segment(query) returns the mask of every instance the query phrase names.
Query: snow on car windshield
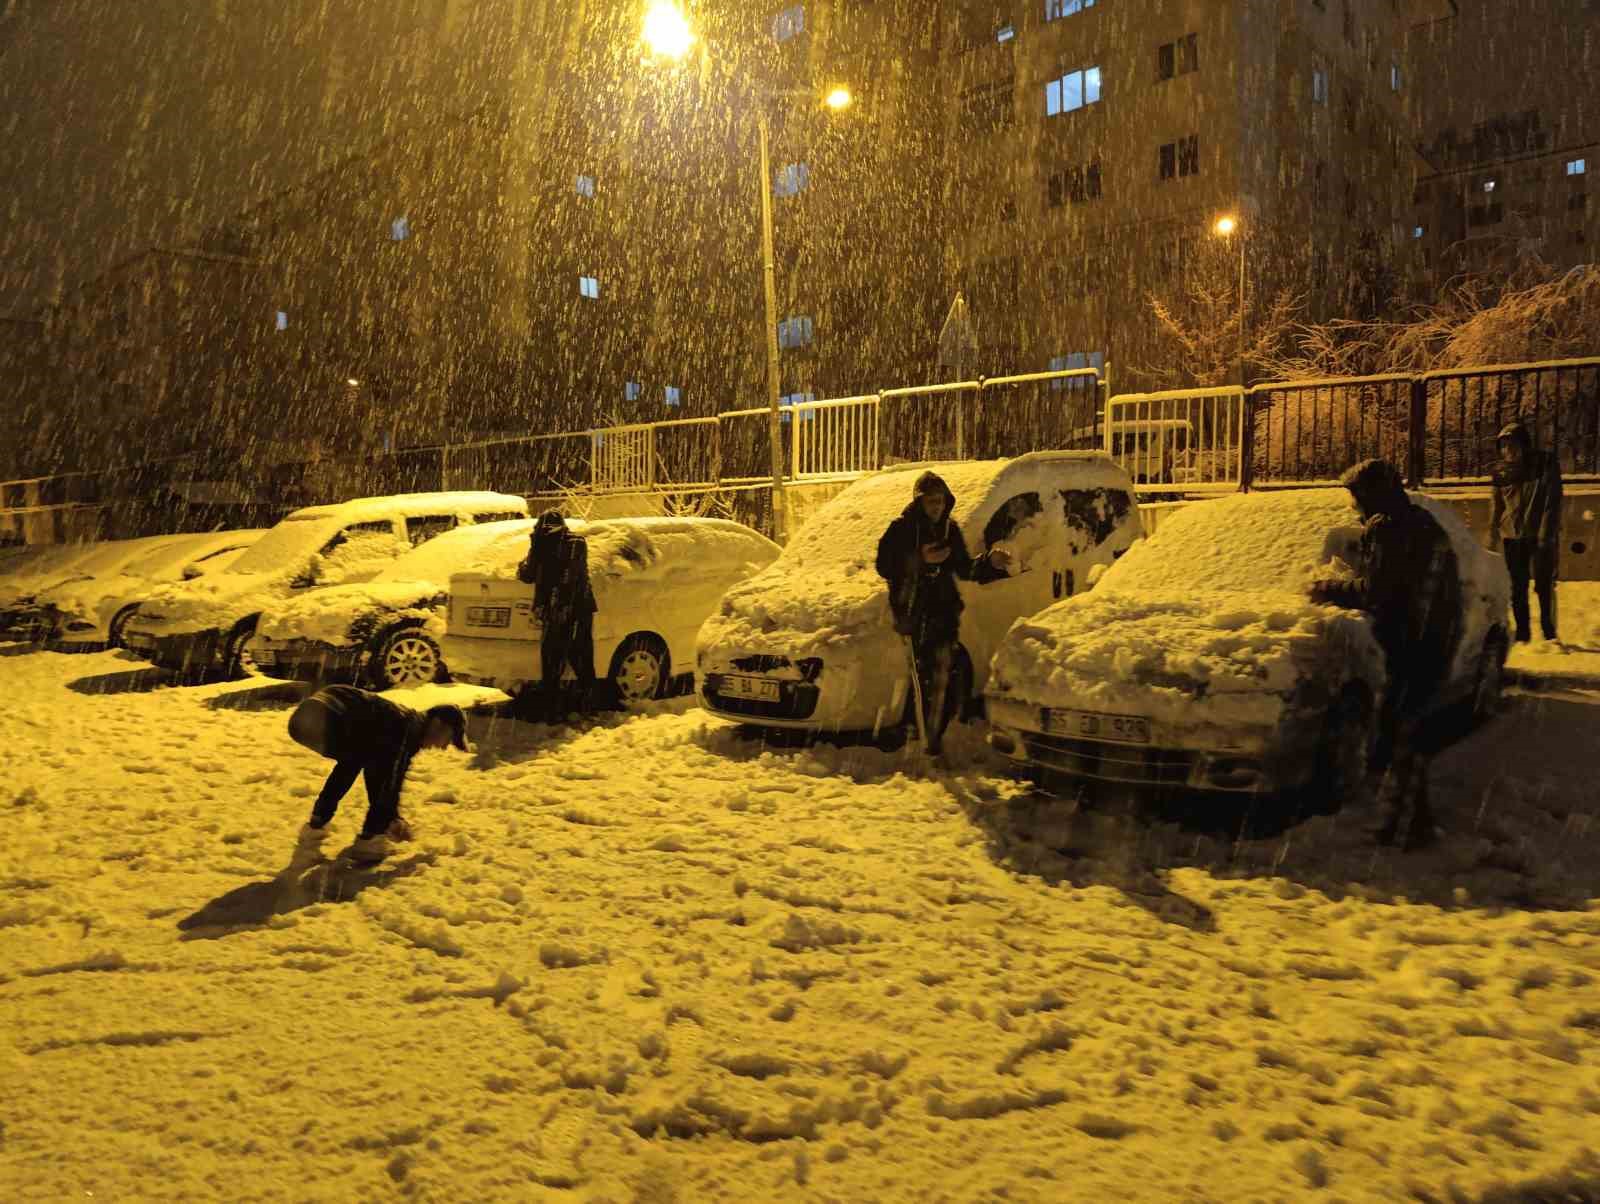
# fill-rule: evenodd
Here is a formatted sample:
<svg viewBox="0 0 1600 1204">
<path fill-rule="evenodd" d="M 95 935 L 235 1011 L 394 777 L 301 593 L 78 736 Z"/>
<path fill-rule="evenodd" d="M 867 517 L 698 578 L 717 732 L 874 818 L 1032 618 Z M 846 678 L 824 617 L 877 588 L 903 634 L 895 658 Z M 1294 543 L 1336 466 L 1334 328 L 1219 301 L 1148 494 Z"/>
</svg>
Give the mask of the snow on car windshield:
<svg viewBox="0 0 1600 1204">
<path fill-rule="evenodd" d="M 1131 593 L 1172 596 L 1199 591 L 1302 591 L 1329 557 L 1331 536 L 1343 530 L 1353 535 L 1360 519 L 1348 492 L 1340 487 L 1273 494 L 1239 494 L 1187 505 L 1159 524 L 1154 535 L 1107 571 L 1097 589 Z"/>
<path fill-rule="evenodd" d="M 340 519 L 326 514 L 291 514 L 282 520 L 223 571 L 233 574 L 251 574 L 298 568 L 309 556 L 319 550 L 338 529 Z"/>
<path fill-rule="evenodd" d="M 454 529 L 432 538 L 393 562 L 374 578 L 376 582 L 421 581 L 445 583 L 455 573 L 491 571 L 505 561 L 513 548 L 518 558 L 526 552 L 527 537 L 533 526 L 533 519 L 512 519 Z"/>
</svg>

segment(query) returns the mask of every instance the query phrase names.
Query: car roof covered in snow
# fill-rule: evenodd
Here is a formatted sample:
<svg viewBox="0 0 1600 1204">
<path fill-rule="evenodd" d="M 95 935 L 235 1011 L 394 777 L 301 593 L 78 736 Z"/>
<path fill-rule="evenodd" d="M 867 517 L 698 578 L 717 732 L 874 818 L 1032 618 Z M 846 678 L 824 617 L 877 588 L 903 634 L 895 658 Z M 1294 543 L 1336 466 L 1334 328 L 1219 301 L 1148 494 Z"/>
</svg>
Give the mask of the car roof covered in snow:
<svg viewBox="0 0 1600 1204">
<path fill-rule="evenodd" d="M 514 510 L 527 513 L 527 502 L 523 496 L 487 491 L 442 491 L 365 497 L 297 509 L 287 517 L 294 519 L 336 518 L 342 521 L 361 521 L 369 516 L 373 520 L 435 509 L 440 513 L 464 513 L 482 510 Z"/>
<path fill-rule="evenodd" d="M 655 567 L 661 551 L 666 545 L 679 544 L 678 551 L 707 555 L 720 546 L 727 559 L 747 560 L 752 554 L 777 558 L 778 546 L 753 529 L 731 520 L 681 516 L 653 516 L 566 520 L 569 531 L 586 538 L 591 575 L 635 573 Z M 483 546 L 472 568 L 457 570 L 452 576 L 476 573 L 495 576 L 512 575 L 527 552 L 533 521 L 490 524 L 504 529 Z"/>
</svg>

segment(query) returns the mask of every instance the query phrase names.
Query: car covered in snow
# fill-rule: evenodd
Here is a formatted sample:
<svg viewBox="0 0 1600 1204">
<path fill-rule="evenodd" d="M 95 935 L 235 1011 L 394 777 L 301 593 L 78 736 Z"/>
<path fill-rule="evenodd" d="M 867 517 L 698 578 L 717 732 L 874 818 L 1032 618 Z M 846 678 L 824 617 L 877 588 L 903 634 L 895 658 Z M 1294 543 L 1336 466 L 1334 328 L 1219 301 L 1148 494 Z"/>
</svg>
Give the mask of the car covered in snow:
<svg viewBox="0 0 1600 1204">
<path fill-rule="evenodd" d="M 101 545 L 94 541 L 6 548 L 0 561 L 0 632 L 9 626 L 12 611 L 30 604 L 35 594 L 63 580 L 67 575 L 73 563 L 84 558 Z"/>
<path fill-rule="evenodd" d="M 127 563 L 118 573 L 64 582 L 38 594 L 36 601 L 42 612 L 40 638 L 63 646 L 120 645 L 124 627 L 149 592 L 158 585 L 194 579 L 225 566 L 265 533 L 264 528 L 178 535 L 156 545 L 145 554 Z"/>
<path fill-rule="evenodd" d="M 1278 793 L 1311 788 L 1335 800 L 1364 778 L 1386 683 L 1385 663 L 1366 613 L 1311 601 L 1311 584 L 1355 564 L 1361 535 L 1360 517 L 1347 491 L 1341 488 L 1233 495 L 1183 507 L 1107 572 L 1091 594 L 1063 601 L 1013 626 L 995 655 L 987 695 L 991 745 L 1022 767 L 1084 779 L 1210 792 Z M 1461 637 L 1438 704 L 1468 703 L 1479 716 L 1490 712 L 1499 693 L 1507 642 L 1508 577 L 1502 558 L 1483 550 L 1448 506 L 1415 493 L 1411 498 L 1439 520 L 1455 551 L 1462 587 Z"/>
<path fill-rule="evenodd" d="M 372 497 L 299 509 L 288 515 L 223 570 L 192 581 L 171 584 L 154 590 L 125 627 L 124 644 L 130 651 L 167 669 L 195 672 L 218 668 L 233 677 L 247 664 L 247 647 L 263 612 L 304 591 L 369 580 L 410 549 L 458 526 L 527 516 L 526 499 L 510 494 L 462 491 Z"/>
<path fill-rule="evenodd" d="M 779 546 L 747 526 L 726 520 L 690 516 L 569 520 L 567 528 L 587 541 L 590 580 L 598 608 L 593 625 L 596 676 L 609 682 L 624 707 L 664 695 L 674 674 L 690 672 L 696 633 L 728 589 L 770 565 L 779 555 Z M 533 609 L 534 587 L 518 580 L 517 568 L 528 551 L 532 523 L 512 526 L 482 553 L 483 567 L 451 577 L 448 621 L 441 649 L 453 680 L 498 688 L 514 695 L 540 681 L 540 626 Z"/>
<path fill-rule="evenodd" d="M 1116 559 L 1142 535 L 1141 519 L 1129 474 L 1101 452 L 1036 452 L 1007 460 L 899 466 L 857 480 L 813 514 L 772 567 L 731 591 L 698 636 L 697 689 L 702 706 L 720 716 L 752 726 L 872 734 L 886 743 L 898 740 L 911 716 L 908 648 L 893 628 L 887 586 L 874 567 L 879 538 L 912 499 L 913 483 L 930 467 L 945 479 L 955 497 L 953 514 L 974 559 L 1001 546 L 1012 555 L 1007 576 L 984 584 L 958 582 L 964 605 L 956 664 L 956 696 L 973 703 L 986 680 L 991 652 L 1013 621 L 1088 588 L 1091 571 Z"/>
<path fill-rule="evenodd" d="M 415 687 L 445 677 L 439 642 L 445 633 L 451 575 L 483 568 L 482 558 L 503 536 L 513 532 L 526 544 L 529 522 L 521 519 L 472 524 L 438 535 L 395 560 L 369 581 L 331 586 L 298 594 L 264 612 L 248 651 L 256 667 L 265 675 L 302 680 L 359 679 L 379 690 Z"/>
<path fill-rule="evenodd" d="M 59 554 L 39 558 L 27 573 L 13 580 L 0 598 L 0 634 L 9 639 L 39 641 L 48 635 L 53 621 L 43 601 L 63 589 L 115 578 L 130 564 L 166 546 L 179 537 L 169 535 L 65 545 Z"/>
</svg>

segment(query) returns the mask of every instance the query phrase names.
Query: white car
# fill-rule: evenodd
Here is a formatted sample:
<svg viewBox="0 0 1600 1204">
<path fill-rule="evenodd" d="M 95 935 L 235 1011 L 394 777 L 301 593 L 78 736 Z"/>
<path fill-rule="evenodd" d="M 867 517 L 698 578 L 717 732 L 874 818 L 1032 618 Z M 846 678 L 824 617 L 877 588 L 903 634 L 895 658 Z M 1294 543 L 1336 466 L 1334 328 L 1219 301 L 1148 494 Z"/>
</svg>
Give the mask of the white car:
<svg viewBox="0 0 1600 1204">
<path fill-rule="evenodd" d="M 732 591 L 700 631 L 696 682 L 702 706 L 722 717 L 757 726 L 831 732 L 872 733 L 887 744 L 904 734 L 910 689 L 908 646 L 893 629 L 886 584 L 874 569 L 877 545 L 886 528 L 911 503 L 915 479 L 930 467 L 945 479 L 955 497 L 954 514 L 974 560 L 1001 545 L 1013 554 L 1008 577 L 987 583 L 958 582 L 964 604 L 955 696 L 971 702 L 986 679 L 991 652 L 1014 620 L 1088 588 L 1090 572 L 1120 556 L 1143 533 L 1132 481 L 1111 459 L 1098 452 L 1037 452 L 1009 460 L 900 466 L 855 481 L 808 520 L 772 567 Z"/>
<path fill-rule="evenodd" d="M 445 633 L 451 575 L 486 568 L 503 536 L 514 534 L 526 546 L 529 521 L 509 520 L 468 525 L 435 537 L 392 562 L 370 581 L 328 587 L 297 595 L 263 613 L 248 651 L 257 668 L 266 675 L 301 680 L 360 679 L 379 690 L 412 687 L 436 681 L 446 675 L 439 644 Z"/>
<path fill-rule="evenodd" d="M 1355 562 L 1360 518 L 1348 492 L 1341 488 L 1232 495 L 1187 506 L 1165 520 L 1155 534 L 1106 572 L 1091 595 L 1062 602 L 1014 626 L 995 656 L 988 692 L 990 743 L 1021 767 L 1086 779 L 1195 790 L 1270 793 L 1311 787 L 1336 800 L 1364 776 L 1386 683 L 1385 662 L 1364 612 L 1310 602 L 1310 583 Z M 1461 639 L 1438 704 L 1469 701 L 1480 716 L 1493 710 L 1507 648 L 1508 578 L 1502 557 L 1486 552 L 1447 505 L 1413 494 L 1447 531 L 1458 561 L 1462 590 Z"/>
<path fill-rule="evenodd" d="M 44 610 L 44 639 L 64 646 L 120 645 L 124 627 L 153 587 L 182 580 L 192 580 L 223 567 L 264 534 L 264 528 L 173 536 L 126 565 L 119 573 L 63 583 L 39 594 L 36 601 Z"/>
<path fill-rule="evenodd" d="M 125 647 L 165 668 L 193 672 L 218 667 L 232 677 L 247 663 L 246 649 L 262 613 L 297 593 L 328 586 L 369 580 L 401 555 L 436 535 L 461 525 L 527 516 L 526 500 L 519 496 L 488 492 L 440 492 L 365 498 L 301 509 L 289 514 L 223 570 L 197 580 L 160 587 L 151 593 L 125 627 Z"/>
<path fill-rule="evenodd" d="M 610 681 L 623 705 L 632 706 L 662 695 L 674 674 L 689 671 L 696 632 L 728 589 L 771 564 L 780 553 L 777 545 L 755 531 L 735 522 L 704 518 L 617 518 L 568 522 L 569 530 L 587 540 L 590 579 L 598 607 L 593 626 L 596 676 Z M 448 624 L 441 650 L 453 680 L 495 687 L 513 695 L 540 681 L 540 630 L 533 608 L 534 587 L 517 580 L 517 568 L 528 551 L 532 522 L 509 528 L 482 557 L 491 567 L 451 577 Z"/>
<path fill-rule="evenodd" d="M 166 546 L 177 537 L 169 535 L 97 542 L 80 546 L 81 550 L 45 560 L 46 569 L 35 565 L 35 572 L 13 584 L 0 615 L 0 628 L 8 638 L 38 641 L 48 636 L 51 619 L 41 600 L 63 588 L 116 577 L 130 564 Z"/>
<path fill-rule="evenodd" d="M 0 629 L 4 629 L 10 610 L 27 605 L 38 591 L 51 587 L 69 576 L 72 566 L 102 546 L 97 541 L 5 548 L 4 560 L 0 560 Z"/>
</svg>

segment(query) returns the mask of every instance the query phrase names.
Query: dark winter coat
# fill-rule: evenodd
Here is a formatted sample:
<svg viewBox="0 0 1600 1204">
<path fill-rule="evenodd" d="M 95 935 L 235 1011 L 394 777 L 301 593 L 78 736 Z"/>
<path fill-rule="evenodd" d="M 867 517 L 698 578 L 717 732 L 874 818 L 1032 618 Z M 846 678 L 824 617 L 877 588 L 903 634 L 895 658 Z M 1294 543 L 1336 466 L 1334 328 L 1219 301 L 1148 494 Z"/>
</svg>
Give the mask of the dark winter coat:
<svg viewBox="0 0 1600 1204">
<path fill-rule="evenodd" d="M 364 769 L 370 801 L 376 807 L 396 805 L 409 767 L 422 744 L 429 716 L 364 690 L 349 685 L 332 685 L 319 690 L 312 696 L 330 711 L 325 754 L 341 764 Z M 356 775 L 351 771 L 339 795 L 346 791 Z"/>
<path fill-rule="evenodd" d="M 955 497 L 943 480 L 931 472 L 919 477 L 912 501 L 886 529 L 877 546 L 876 571 L 887 582 L 896 631 L 912 636 L 919 645 L 957 641 L 963 603 L 957 585 L 957 579 L 992 580 L 997 576 L 984 559 L 975 564 L 966 547 L 962 530 L 953 516 Z M 920 500 L 922 493 L 935 490 L 942 492 L 945 500 L 944 514 L 937 522 L 929 522 Z M 940 564 L 925 564 L 920 550 L 927 544 L 949 547 L 950 555 Z"/>
<path fill-rule="evenodd" d="M 590 581 L 586 540 L 563 526 L 559 528 L 537 527 L 530 538 L 530 551 L 517 570 L 519 580 L 535 586 L 534 610 L 541 622 L 547 626 L 568 624 L 596 612 L 597 606 Z"/>
<path fill-rule="evenodd" d="M 1559 463 L 1554 453 L 1534 451 L 1530 434 L 1522 424 L 1514 422 L 1502 429 L 1497 438 L 1497 444 L 1509 439 L 1519 441 L 1525 453 L 1519 470 L 1513 471 L 1501 466 L 1495 471 L 1490 529 L 1491 546 L 1497 547 L 1506 539 L 1531 540 L 1546 546 L 1559 543 L 1563 488 Z"/>
</svg>

